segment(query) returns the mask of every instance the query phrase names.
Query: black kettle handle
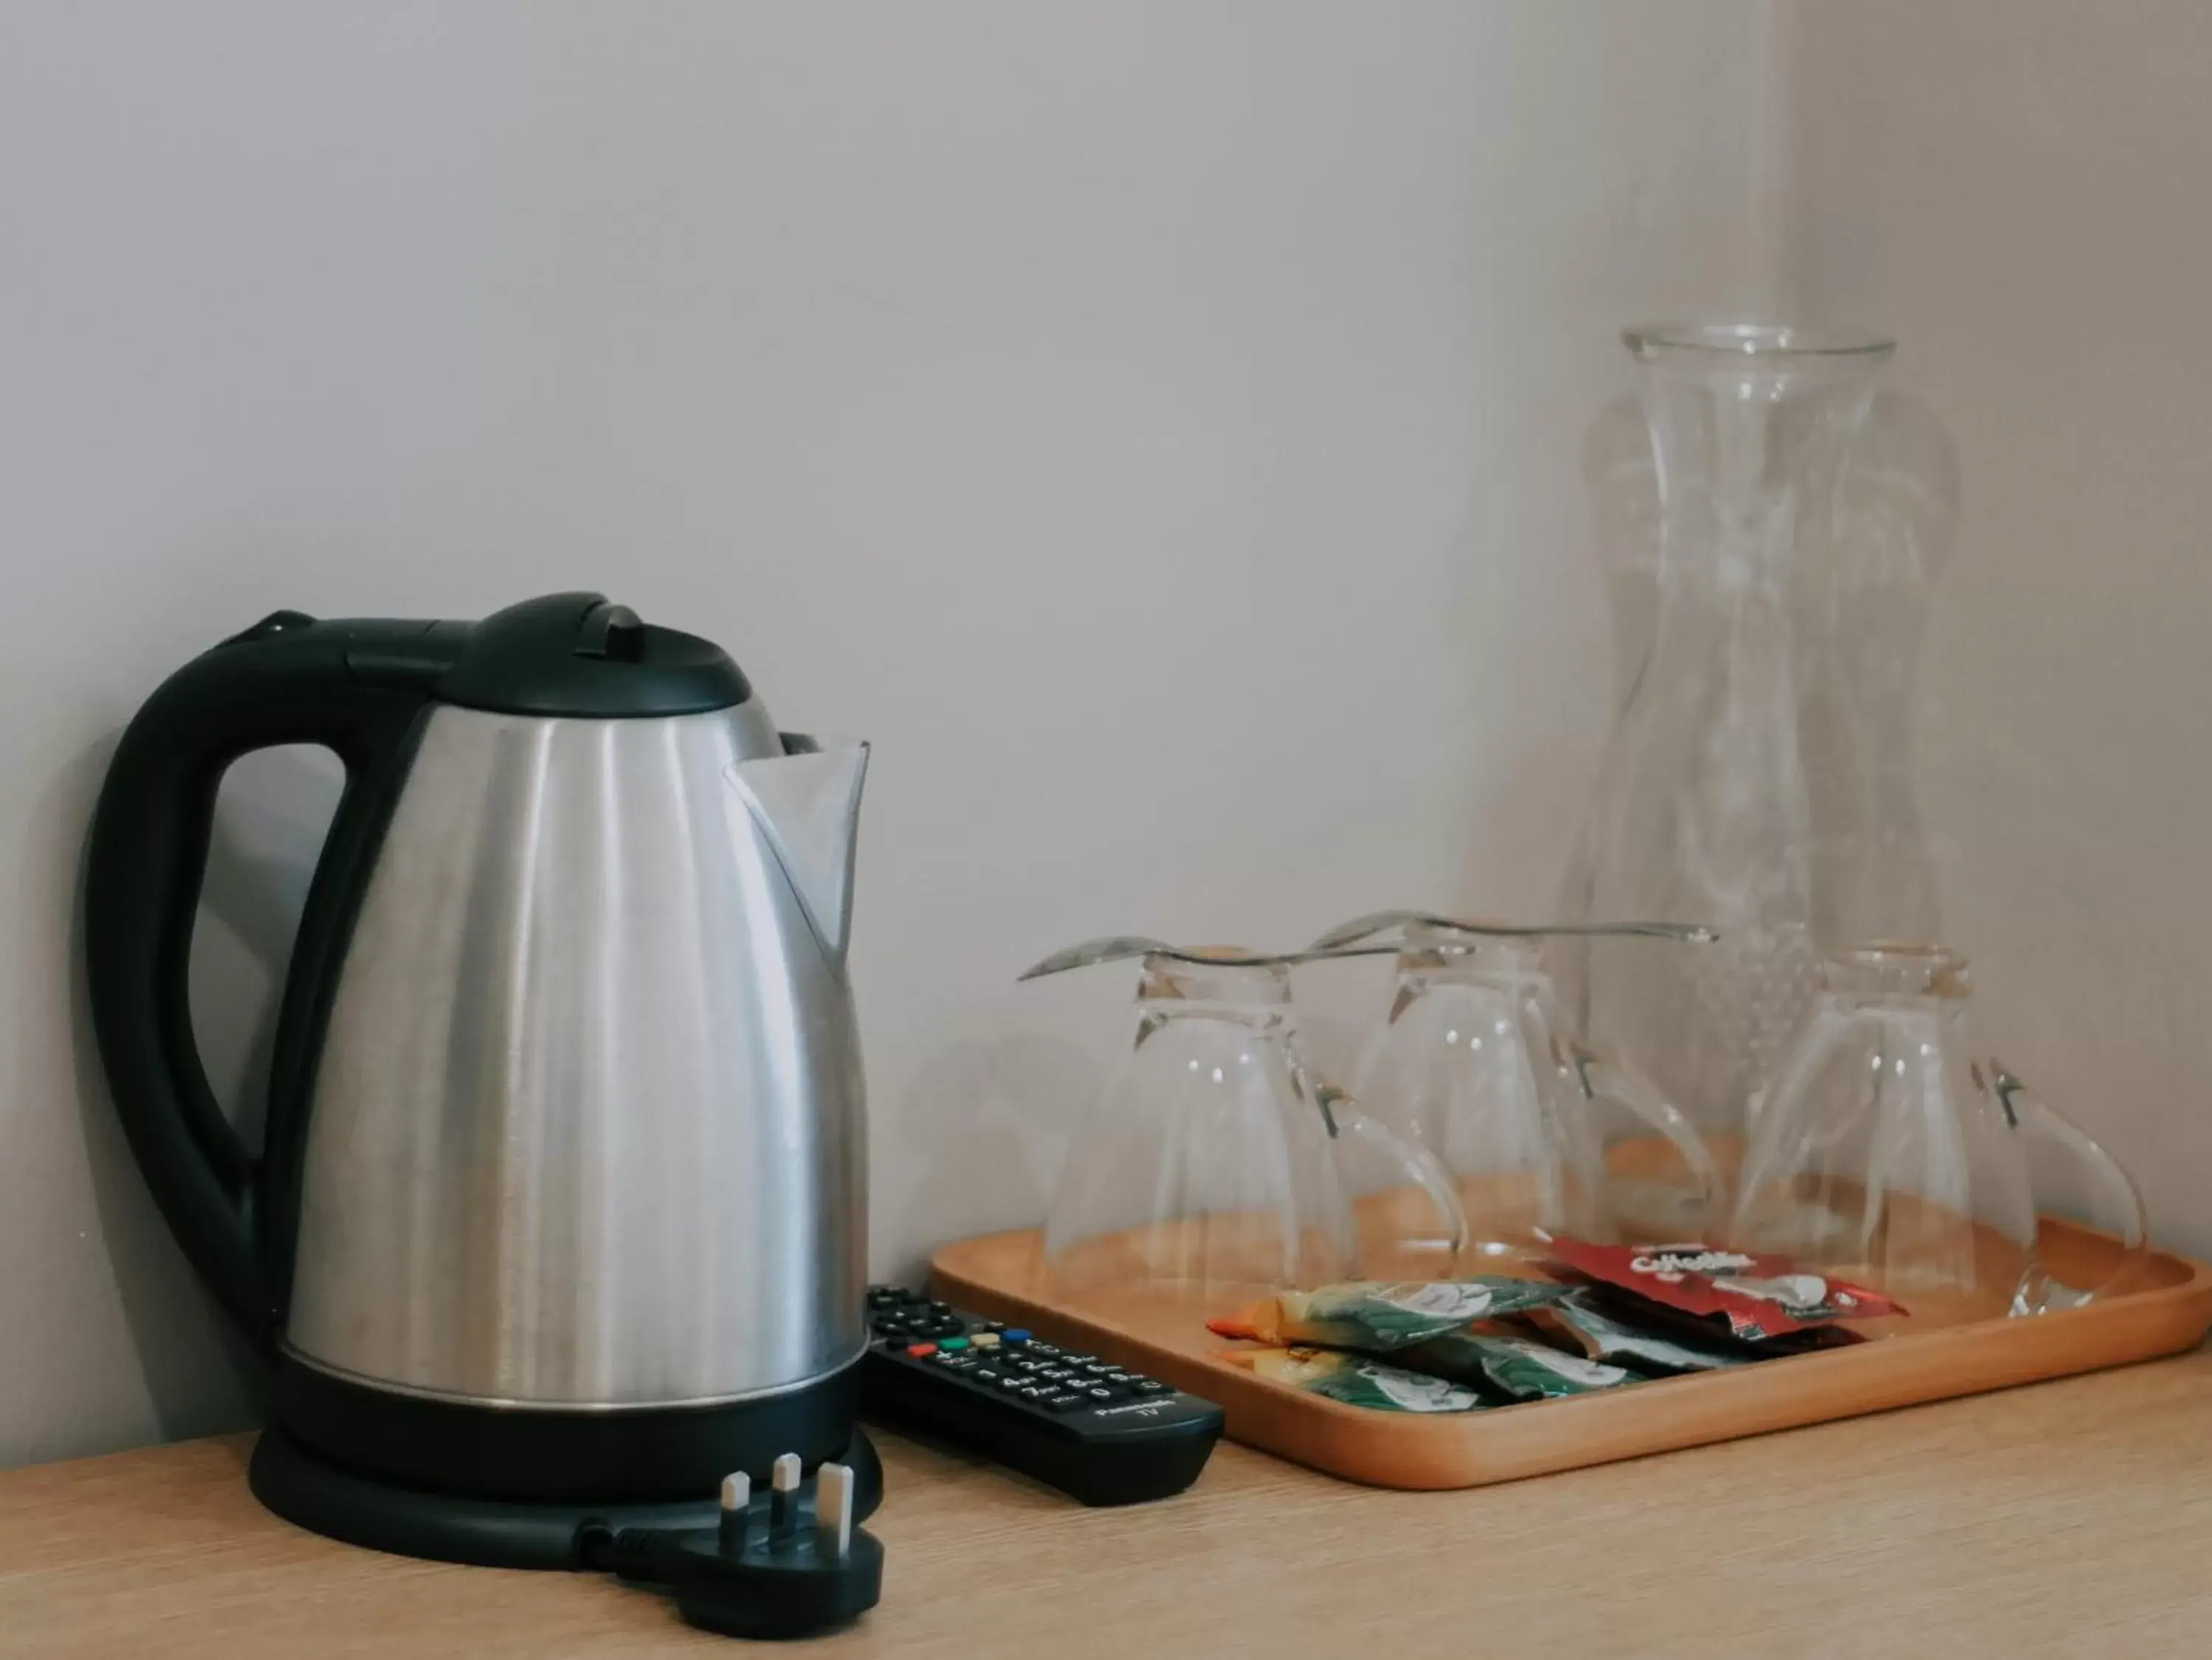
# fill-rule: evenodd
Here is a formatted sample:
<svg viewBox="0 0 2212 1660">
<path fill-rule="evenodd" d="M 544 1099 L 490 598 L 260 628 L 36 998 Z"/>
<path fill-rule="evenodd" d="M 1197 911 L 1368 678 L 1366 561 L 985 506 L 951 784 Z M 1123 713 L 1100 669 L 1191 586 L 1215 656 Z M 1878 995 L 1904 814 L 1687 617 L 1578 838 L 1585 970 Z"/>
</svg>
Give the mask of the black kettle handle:
<svg viewBox="0 0 2212 1660">
<path fill-rule="evenodd" d="M 127 726 L 111 760 L 93 820 L 85 870 L 85 961 L 94 1033 L 111 1092 L 135 1158 L 187 1257 L 257 1345 L 271 1343 L 289 1288 L 290 1223 L 300 1112 L 338 960 L 422 709 L 467 630 L 459 625 L 392 621 L 320 621 L 298 612 L 279 611 L 186 664 L 161 686 Z M 283 997 L 272 1063 L 263 1159 L 250 1156 L 211 1093 L 192 1033 L 186 985 L 191 940 L 221 779 L 230 763 L 253 749 L 302 742 L 327 746 L 343 760 L 347 780 L 313 879 Z"/>
</svg>

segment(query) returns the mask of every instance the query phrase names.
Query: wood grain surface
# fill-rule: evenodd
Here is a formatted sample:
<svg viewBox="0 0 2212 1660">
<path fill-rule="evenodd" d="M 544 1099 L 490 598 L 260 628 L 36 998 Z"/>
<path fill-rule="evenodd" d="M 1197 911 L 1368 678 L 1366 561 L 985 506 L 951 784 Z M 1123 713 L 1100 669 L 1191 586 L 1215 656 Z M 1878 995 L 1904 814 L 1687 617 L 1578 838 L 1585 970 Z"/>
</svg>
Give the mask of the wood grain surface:
<svg viewBox="0 0 2212 1660">
<path fill-rule="evenodd" d="M 873 1527 L 890 1551 L 883 1602 L 857 1628 L 809 1646 L 805 1653 L 963 1657 L 1267 1656 L 1275 1660 L 1506 1657 L 2193 1656 L 2212 1654 L 2212 1354 L 1499 1486 L 1455 1493 L 1395 1493 L 1355 1487 L 1237 1446 L 1223 1446 L 1194 1490 L 1163 1505 L 1090 1512 L 994 1468 L 879 1433 L 890 1488 Z M 710 1653 L 723 1641 L 686 1630 L 658 1597 L 594 1578 L 461 1568 L 379 1555 L 306 1535 L 259 1510 L 243 1483 L 249 1438 L 235 1436 L 0 1474 L 0 1653 L 11 1657 L 580 1657 Z"/>
</svg>

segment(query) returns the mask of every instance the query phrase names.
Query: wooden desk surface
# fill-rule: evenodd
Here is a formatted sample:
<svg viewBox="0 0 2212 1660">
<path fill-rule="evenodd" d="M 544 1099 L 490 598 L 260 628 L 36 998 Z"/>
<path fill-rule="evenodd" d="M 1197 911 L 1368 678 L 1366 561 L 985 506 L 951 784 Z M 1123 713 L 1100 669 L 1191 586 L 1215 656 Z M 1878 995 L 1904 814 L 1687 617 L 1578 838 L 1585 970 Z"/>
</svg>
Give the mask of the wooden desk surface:
<svg viewBox="0 0 2212 1660">
<path fill-rule="evenodd" d="M 1420 1495 L 1361 1489 L 1226 1445 L 1191 1493 L 1161 1506 L 1090 1512 L 997 1470 L 881 1433 L 889 1497 L 872 1525 L 889 1550 L 883 1602 L 858 1627 L 805 1650 L 826 1656 L 1127 1657 L 1250 1655 L 1340 1660 L 1536 1656 L 2204 1656 L 2212 1653 L 2212 1353 L 1491 1489 Z M 659 1597 L 597 1578 L 451 1567 L 356 1550 L 301 1532 L 259 1510 L 243 1483 L 249 1438 L 234 1436 L 0 1474 L 0 1653 L 10 1656 L 554 1657 L 711 1653 L 724 1641 L 688 1630 Z"/>
</svg>

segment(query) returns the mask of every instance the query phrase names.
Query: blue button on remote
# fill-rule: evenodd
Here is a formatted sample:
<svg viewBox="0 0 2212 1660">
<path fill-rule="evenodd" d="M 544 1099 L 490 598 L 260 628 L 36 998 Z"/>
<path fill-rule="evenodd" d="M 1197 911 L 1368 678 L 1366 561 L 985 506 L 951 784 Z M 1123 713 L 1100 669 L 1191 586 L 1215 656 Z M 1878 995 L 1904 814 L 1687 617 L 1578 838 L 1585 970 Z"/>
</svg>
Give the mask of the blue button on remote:
<svg viewBox="0 0 2212 1660">
<path fill-rule="evenodd" d="M 1224 1427 L 1220 1408 L 1086 1354 L 1069 1354 L 1022 1328 L 1006 1328 L 954 1309 L 918 1330 L 906 1314 L 907 1330 L 878 1338 L 860 1364 L 862 1406 L 868 1415 L 913 1425 L 1024 1472 L 1089 1505 L 1122 1504 L 1160 1498 L 1182 1491 L 1195 1478 Z M 872 1287 L 869 1305 L 884 1314 L 929 1308 L 924 1298 L 897 1287 Z"/>
</svg>

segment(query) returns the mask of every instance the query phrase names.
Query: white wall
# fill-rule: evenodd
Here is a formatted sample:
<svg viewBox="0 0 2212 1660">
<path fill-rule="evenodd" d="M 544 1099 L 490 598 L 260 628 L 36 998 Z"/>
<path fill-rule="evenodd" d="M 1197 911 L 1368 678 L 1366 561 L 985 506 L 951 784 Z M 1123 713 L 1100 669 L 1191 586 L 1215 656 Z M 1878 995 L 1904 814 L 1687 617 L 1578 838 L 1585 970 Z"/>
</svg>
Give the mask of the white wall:
<svg viewBox="0 0 2212 1660">
<path fill-rule="evenodd" d="M 1857 0 L 1789 7 L 1778 41 L 1789 128 L 1788 221 L 1778 236 L 1794 296 L 1818 312 L 1869 319 L 1902 339 L 1893 373 L 1955 451 L 1962 500 L 1957 534 L 1934 591 L 1918 707 L 1918 772 L 1950 939 L 1976 959 L 1986 1032 L 2006 1060 L 2099 1135 L 2140 1177 L 2161 1239 L 2211 1255 L 2212 901 L 2204 828 L 2212 809 L 2212 9 L 2190 0 L 2081 5 L 2069 0 Z"/>
<path fill-rule="evenodd" d="M 101 3 L 15 0 L 0 31 L 0 1464 L 200 1432 L 242 1420 L 237 1370 L 120 1148 L 72 989 L 74 880 L 86 815 L 116 730 L 167 669 L 270 608 L 468 617 L 539 591 L 588 584 L 728 644 L 787 722 L 872 737 L 855 946 L 876 1117 L 875 1265 L 907 1270 L 932 1239 L 1034 1217 L 1073 1081 L 1122 1018 L 1124 978 L 1017 991 L 1012 975 L 1043 950 L 1103 930 L 1293 942 L 1357 909 L 1413 901 L 1542 910 L 1610 700 L 1607 628 L 1578 476 L 1585 427 L 1625 380 L 1611 330 L 1632 313 L 1753 303 L 1765 293 L 1770 41 L 1762 6 L 1155 0 L 909 5 Z M 328 779 L 278 757 L 226 814 L 224 910 L 203 954 L 209 1048 L 240 1078 Z"/>
</svg>

